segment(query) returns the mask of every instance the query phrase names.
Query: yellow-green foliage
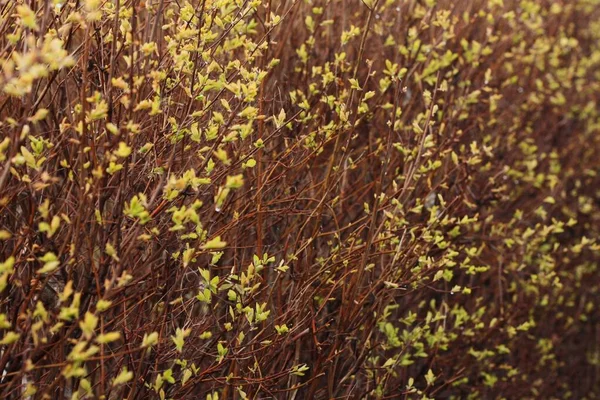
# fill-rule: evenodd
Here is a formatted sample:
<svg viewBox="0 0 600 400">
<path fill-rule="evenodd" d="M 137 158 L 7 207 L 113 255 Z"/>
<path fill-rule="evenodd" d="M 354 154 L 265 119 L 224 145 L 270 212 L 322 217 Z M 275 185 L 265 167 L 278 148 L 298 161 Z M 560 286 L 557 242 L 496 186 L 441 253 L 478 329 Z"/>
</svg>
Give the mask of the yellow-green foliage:
<svg viewBox="0 0 600 400">
<path fill-rule="evenodd" d="M 459 398 L 595 398 L 600 395 L 600 270 L 600 1 L 596 0 L 80 0 L 0 1 L 0 393 L 2 398 L 206 399 Z"/>
</svg>

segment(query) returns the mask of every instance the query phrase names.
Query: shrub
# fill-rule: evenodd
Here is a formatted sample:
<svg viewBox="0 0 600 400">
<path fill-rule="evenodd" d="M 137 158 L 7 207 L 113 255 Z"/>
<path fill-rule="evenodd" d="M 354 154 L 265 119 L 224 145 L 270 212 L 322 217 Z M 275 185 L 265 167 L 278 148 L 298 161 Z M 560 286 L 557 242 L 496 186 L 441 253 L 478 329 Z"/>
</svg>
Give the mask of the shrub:
<svg viewBox="0 0 600 400">
<path fill-rule="evenodd" d="M 333 398 L 588 398 L 600 395 L 599 276 L 600 174 L 600 1 L 555 2 L 548 0 L 362 0 L 201 0 L 175 1 L 153 0 L 18 0 L 1 2 L 0 149 L 0 390 L 3 398 L 208 398 L 328 399 Z"/>
</svg>

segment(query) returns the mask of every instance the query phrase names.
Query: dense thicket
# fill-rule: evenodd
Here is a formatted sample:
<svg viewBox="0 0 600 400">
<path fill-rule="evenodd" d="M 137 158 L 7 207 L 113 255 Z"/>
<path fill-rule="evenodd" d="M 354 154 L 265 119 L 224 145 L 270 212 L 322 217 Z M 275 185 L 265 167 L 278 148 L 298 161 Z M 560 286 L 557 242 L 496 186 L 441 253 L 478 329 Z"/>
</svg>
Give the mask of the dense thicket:
<svg viewBox="0 0 600 400">
<path fill-rule="evenodd" d="M 599 0 L 472 0 L 468 1 L 404 0 L 2 0 L 0 7 L 0 398 L 210 399 L 457 398 L 595 398 L 600 395 L 600 31 Z"/>
</svg>

